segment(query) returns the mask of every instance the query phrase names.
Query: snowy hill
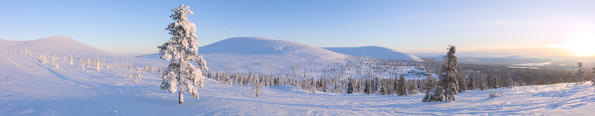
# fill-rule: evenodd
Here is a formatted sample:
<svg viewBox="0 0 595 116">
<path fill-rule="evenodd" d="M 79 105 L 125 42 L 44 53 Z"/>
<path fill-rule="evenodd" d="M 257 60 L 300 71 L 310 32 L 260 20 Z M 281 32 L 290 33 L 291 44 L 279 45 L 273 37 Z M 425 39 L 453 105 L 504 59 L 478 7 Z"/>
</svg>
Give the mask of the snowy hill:
<svg viewBox="0 0 595 116">
<path fill-rule="evenodd" d="M 49 54 L 70 55 L 68 54 L 87 55 L 95 55 L 93 56 L 102 55 L 107 55 L 107 53 L 101 50 L 87 45 L 67 37 L 63 36 L 53 36 L 49 37 L 36 40 L 24 41 L 16 41 L 0 40 L 0 44 L 4 49 L 11 50 L 20 50 L 27 49 L 32 52 L 37 52 Z"/>
<path fill-rule="evenodd" d="M 291 66 L 296 64 L 317 63 L 322 63 L 335 62 L 348 57 L 349 56 L 329 51 L 321 48 L 298 43 L 289 41 L 252 37 L 234 37 L 210 44 L 199 48 L 199 54 L 203 55 L 207 61 L 208 66 L 211 71 L 221 71 L 244 72 L 277 72 L 285 70 Z M 159 54 L 149 54 L 151 55 L 138 56 L 142 58 L 158 58 Z"/>
<path fill-rule="evenodd" d="M 325 49 L 339 53 L 354 56 L 368 57 L 377 58 L 387 59 L 400 60 L 421 61 L 421 59 L 413 55 L 400 52 L 387 48 L 376 46 L 366 46 L 362 47 L 327 47 L 323 49 Z"/>
<path fill-rule="evenodd" d="M 201 53 L 208 54 L 216 53 L 225 54 L 237 54 L 260 55 L 270 55 L 291 54 L 303 56 L 313 57 L 317 57 L 333 59 L 342 55 L 323 49 L 316 47 L 294 42 L 282 40 L 276 40 L 263 38 L 251 37 L 234 37 L 217 42 L 200 48 Z"/>
</svg>

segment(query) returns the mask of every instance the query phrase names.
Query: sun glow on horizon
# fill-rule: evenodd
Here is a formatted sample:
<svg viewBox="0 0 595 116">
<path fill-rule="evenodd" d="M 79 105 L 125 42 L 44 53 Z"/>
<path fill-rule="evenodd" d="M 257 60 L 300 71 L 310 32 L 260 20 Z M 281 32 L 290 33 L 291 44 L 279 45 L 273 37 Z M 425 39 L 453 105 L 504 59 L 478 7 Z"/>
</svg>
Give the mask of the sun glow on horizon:
<svg viewBox="0 0 595 116">
<path fill-rule="evenodd" d="M 580 32 L 572 35 L 570 39 L 572 40 L 570 42 L 566 44 L 561 46 L 561 47 L 566 49 L 570 51 L 574 54 L 578 56 L 588 57 L 590 56 L 594 56 L 595 54 L 595 37 L 593 33 L 594 32 Z"/>
</svg>

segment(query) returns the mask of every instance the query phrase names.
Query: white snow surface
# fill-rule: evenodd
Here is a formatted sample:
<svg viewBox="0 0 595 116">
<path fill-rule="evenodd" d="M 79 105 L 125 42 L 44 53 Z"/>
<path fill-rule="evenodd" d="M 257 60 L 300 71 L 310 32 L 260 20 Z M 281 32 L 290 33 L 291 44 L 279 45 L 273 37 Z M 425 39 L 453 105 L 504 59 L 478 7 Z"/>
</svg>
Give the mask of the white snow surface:
<svg viewBox="0 0 595 116">
<path fill-rule="evenodd" d="M 350 55 L 353 56 L 367 57 L 376 58 L 386 59 L 399 60 L 418 61 L 422 61 L 421 59 L 413 55 L 401 52 L 391 49 L 383 47 L 375 46 L 365 46 L 361 47 L 329 47 L 323 48 L 334 52 Z"/>
<path fill-rule="evenodd" d="M 5 51 L 0 51 L 0 115 L 4 116 L 51 115 L 67 116 L 74 115 L 97 116 L 114 115 L 252 115 L 256 116 L 265 115 L 387 115 L 549 115 L 590 115 L 595 107 L 595 91 L 590 82 L 578 86 L 573 83 L 565 83 L 549 85 L 529 86 L 490 90 L 472 90 L 456 95 L 457 102 L 431 103 L 421 102 L 423 95 L 419 94 L 408 96 L 397 96 L 331 94 L 318 92 L 312 93 L 289 87 L 266 87 L 262 89 L 261 97 L 255 97 L 249 87 L 223 84 L 207 79 L 205 88 L 199 88 L 201 99 L 197 100 L 186 94 L 185 104 L 177 104 L 177 96 L 159 89 L 161 80 L 157 75 L 144 73 L 140 83 L 133 83 L 134 79 L 125 77 L 129 71 L 115 68 L 103 69 L 101 73 L 91 69 L 82 71 L 77 64 L 71 66 L 59 59 L 60 69 L 55 69 L 49 64 L 40 64 L 34 57 L 11 54 Z M 129 61 L 134 64 L 151 62 L 136 58 Z M 501 92 L 502 96 L 489 98 L 489 92 Z"/>
</svg>

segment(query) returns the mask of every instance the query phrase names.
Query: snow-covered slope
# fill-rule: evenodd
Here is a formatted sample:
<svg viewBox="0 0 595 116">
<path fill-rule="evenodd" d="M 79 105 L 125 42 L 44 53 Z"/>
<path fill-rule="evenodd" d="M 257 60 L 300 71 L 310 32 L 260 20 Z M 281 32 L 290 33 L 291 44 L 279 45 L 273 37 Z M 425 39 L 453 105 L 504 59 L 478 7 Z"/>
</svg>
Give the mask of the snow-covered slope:
<svg viewBox="0 0 595 116">
<path fill-rule="evenodd" d="M 298 43 L 289 41 L 252 37 L 234 37 L 210 44 L 199 48 L 199 54 L 203 55 L 207 61 L 208 66 L 211 71 L 251 72 L 277 72 L 285 70 L 293 65 L 311 63 L 321 63 L 336 62 L 349 56 L 329 51 L 321 48 Z M 149 54 L 151 55 L 138 56 L 142 58 L 158 58 L 159 54 Z"/>
<path fill-rule="evenodd" d="M 591 81 L 581 85 L 571 83 L 518 87 L 484 91 L 476 90 L 467 91 L 456 95 L 457 102 L 435 103 L 420 102 L 424 95 L 418 94 L 407 96 L 391 96 L 351 94 L 333 94 L 317 92 L 313 93 L 290 87 L 283 86 L 279 87 L 263 88 L 260 97 L 255 97 L 250 87 L 223 84 L 207 78 L 206 88 L 200 88 L 200 99 L 196 100 L 188 95 L 184 104 L 177 104 L 177 96 L 159 89 L 161 78 L 153 73 L 144 73 L 142 81 L 134 83 L 133 79 L 125 77 L 133 72 L 121 67 L 128 64 L 119 65 L 114 63 L 116 59 L 105 59 L 112 66 L 96 72 L 93 68 L 82 70 L 80 62 L 70 66 L 67 61 L 59 60 L 50 64 L 42 64 L 34 56 L 27 56 L 0 50 L 0 116 L 49 115 L 71 116 L 83 115 L 88 116 L 97 115 L 101 116 L 110 115 L 342 115 L 470 115 L 589 115 L 595 107 L 595 88 L 591 86 Z M 489 97 L 488 93 L 493 91 L 502 92 L 502 97 Z M 139 65 L 136 59 L 130 59 L 132 65 Z M 165 65 L 154 59 L 152 64 Z M 54 68 L 52 64 L 61 64 L 59 69 Z M 74 56 L 80 58 L 85 56 Z"/>
<path fill-rule="evenodd" d="M 14 50 L 18 50 L 27 49 L 32 52 L 35 52 L 51 54 L 67 55 L 71 54 L 82 55 L 95 55 L 93 56 L 102 55 L 107 55 L 107 53 L 101 50 L 87 45 L 67 37 L 63 36 L 53 36 L 49 37 L 36 40 L 24 41 L 11 41 L 3 40 L 5 41 L 0 40 L 0 45 L 5 49 Z"/>
<path fill-rule="evenodd" d="M 216 53 L 223 54 L 238 54 L 261 55 L 274 55 L 291 54 L 310 57 L 319 57 L 329 59 L 333 59 L 342 55 L 333 52 L 316 47 L 298 43 L 289 41 L 281 40 L 276 40 L 263 38 L 253 37 L 234 37 L 217 42 L 200 48 L 201 53 L 208 54 Z"/>
<path fill-rule="evenodd" d="M 472 90 L 456 95 L 457 101 L 444 103 L 430 103 L 420 102 L 424 95 L 418 94 L 407 96 L 389 96 L 356 94 L 352 95 L 343 94 L 313 93 L 290 87 L 281 87 L 263 88 L 260 97 L 255 97 L 250 87 L 221 84 L 211 79 L 207 79 L 206 87 L 200 89 L 200 99 L 196 100 L 186 95 L 184 104 L 177 104 L 177 96 L 159 89 L 160 78 L 153 74 L 144 74 L 141 82 L 137 84 L 125 77 L 126 73 L 122 73 L 118 70 L 107 70 L 100 72 L 89 70 L 85 71 L 78 69 L 78 65 L 72 66 L 65 65 L 60 69 L 55 69 L 50 66 L 40 64 L 29 57 L 16 56 L 0 53 L 0 80 L 0 91 L 0 115 L 5 116 L 20 115 L 62 115 L 67 116 L 84 115 L 88 116 L 123 115 L 262 115 L 383 115 L 391 116 L 396 115 L 574 115 L 589 115 L 595 107 L 595 90 L 588 81 L 585 85 L 576 85 L 572 83 L 519 87 L 495 90 Z M 488 93 L 493 91 L 502 92 L 503 96 L 489 98 Z"/>
<path fill-rule="evenodd" d="M 377 58 L 387 59 L 400 60 L 421 61 L 421 59 L 413 55 L 400 52 L 388 48 L 376 46 L 365 46 L 363 47 L 327 47 L 323 49 L 325 49 L 339 53 L 354 56 L 368 57 Z"/>
</svg>

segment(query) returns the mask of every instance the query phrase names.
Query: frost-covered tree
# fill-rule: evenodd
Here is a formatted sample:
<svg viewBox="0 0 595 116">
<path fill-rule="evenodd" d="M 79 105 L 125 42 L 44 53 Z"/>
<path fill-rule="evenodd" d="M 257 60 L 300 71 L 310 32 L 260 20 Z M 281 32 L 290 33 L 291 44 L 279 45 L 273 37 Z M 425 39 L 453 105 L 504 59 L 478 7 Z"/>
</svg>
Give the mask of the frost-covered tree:
<svg viewBox="0 0 595 116">
<path fill-rule="evenodd" d="M 172 93 L 178 92 L 179 98 L 178 104 L 183 103 L 183 93 L 186 92 L 190 93 L 193 97 L 197 99 L 199 98 L 198 87 L 204 87 L 204 80 L 205 78 L 201 70 L 208 70 L 206 62 L 202 57 L 198 55 L 198 45 L 196 32 L 196 25 L 188 20 L 188 16 L 193 14 L 189 7 L 182 4 L 178 8 L 172 9 L 173 14 L 169 16 L 175 21 L 169 24 L 166 30 L 168 30 L 171 37 L 170 37 L 169 41 L 158 47 L 160 50 L 161 57 L 160 58 L 169 62 L 167 69 L 162 74 L 162 83 L 160 87 L 161 89 L 166 90 Z M 195 62 L 198 66 L 194 66 Z"/>
<path fill-rule="evenodd" d="M 474 90 L 476 87 L 476 80 L 473 72 L 471 73 L 470 74 L 468 78 L 469 78 L 468 82 L 469 80 L 467 87 L 467 89 L 472 90 Z"/>
<path fill-rule="evenodd" d="M 415 80 L 408 80 L 407 85 L 408 90 L 408 94 L 413 95 L 411 94 L 416 94 L 417 92 L 417 88 L 416 84 L 417 86 L 417 81 Z"/>
<path fill-rule="evenodd" d="M 592 81 L 592 86 L 595 86 L 595 77 L 592 77 L 591 83 Z M 595 67 L 592 68 L 592 73 L 595 73 Z"/>
<path fill-rule="evenodd" d="M 140 68 L 136 68 L 135 75 L 135 81 L 133 82 L 138 83 L 139 83 L 142 77 L 142 72 Z"/>
<path fill-rule="evenodd" d="M 86 67 L 85 64 L 86 63 L 81 63 L 81 70 L 83 70 L 84 71 Z"/>
<path fill-rule="evenodd" d="M 397 87 L 398 85 L 397 90 L 397 94 L 400 96 L 407 96 L 406 83 L 406 81 L 403 74 L 402 73 L 397 81 L 398 82 Z"/>
<path fill-rule="evenodd" d="M 97 60 L 95 60 L 95 67 L 97 72 L 101 72 L 101 63 Z"/>
<path fill-rule="evenodd" d="M 87 58 L 86 61 L 85 65 L 87 66 L 84 68 L 89 68 L 89 66 L 91 63 L 90 58 Z"/>
<path fill-rule="evenodd" d="M 51 63 L 56 63 L 56 62 L 55 59 L 56 61 L 56 57 L 57 56 L 53 55 L 49 58 L 51 58 Z"/>
<path fill-rule="evenodd" d="M 252 89 L 255 93 L 255 97 L 259 97 L 261 92 L 262 82 L 258 80 L 255 80 L 254 84 L 253 82 L 253 88 Z"/>
<path fill-rule="evenodd" d="M 71 54 L 69 61 L 69 65 L 72 65 L 70 66 L 74 65 L 74 61 L 72 56 Z"/>
<path fill-rule="evenodd" d="M 455 99 L 454 95 L 458 94 L 458 86 L 457 78 L 458 72 L 457 67 L 458 69 L 458 64 L 456 56 L 455 57 L 456 47 L 454 46 L 449 46 L 447 55 L 444 57 L 445 61 L 445 63 L 441 68 L 439 75 L 440 80 L 438 84 L 438 86 L 433 93 L 428 92 L 426 96 L 423 101 L 425 102 L 442 101 L 451 101 L 449 100 L 455 101 Z"/>
<path fill-rule="evenodd" d="M 42 64 L 46 64 L 47 62 L 47 57 L 43 55 L 39 55 L 39 60 L 41 63 Z"/>
<path fill-rule="evenodd" d="M 352 78 L 350 77 L 348 77 L 348 81 L 347 94 L 353 94 L 354 90 L 354 83 Z"/>
<path fill-rule="evenodd" d="M 584 75 L 585 71 L 583 67 L 583 63 L 581 62 L 577 62 L 577 80 L 579 84 L 583 84 L 584 79 Z"/>
<path fill-rule="evenodd" d="M 466 90 L 467 90 L 467 84 L 465 75 L 461 73 L 458 73 L 457 75 L 457 79 L 456 79 L 458 82 L 458 92 L 462 92 Z"/>
<path fill-rule="evenodd" d="M 435 78 L 431 75 L 433 74 L 427 74 L 426 83 L 423 85 L 425 85 L 424 88 L 425 92 L 427 92 L 431 91 L 435 88 L 434 84 L 435 86 Z"/>
</svg>

